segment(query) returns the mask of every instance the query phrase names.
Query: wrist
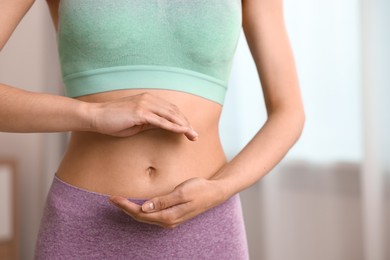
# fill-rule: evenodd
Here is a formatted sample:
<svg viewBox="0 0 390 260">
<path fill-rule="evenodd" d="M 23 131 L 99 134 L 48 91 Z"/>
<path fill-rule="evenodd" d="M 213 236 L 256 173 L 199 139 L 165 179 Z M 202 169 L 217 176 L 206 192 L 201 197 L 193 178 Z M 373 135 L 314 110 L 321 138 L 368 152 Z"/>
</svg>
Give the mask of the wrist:
<svg viewBox="0 0 390 260">
<path fill-rule="evenodd" d="M 214 181 L 215 185 L 224 198 L 228 198 L 243 190 L 248 187 L 248 178 L 246 178 L 243 171 L 243 167 L 235 161 L 233 160 L 228 162 L 221 167 L 214 175 L 209 178 L 212 181 Z"/>
<path fill-rule="evenodd" d="M 218 172 L 218 173 L 211 177 L 210 180 L 216 188 L 218 195 L 219 199 L 222 201 L 223 201 L 229 198 L 235 194 L 236 192 L 233 185 L 230 183 L 228 178 L 226 178 L 222 172 Z"/>
<path fill-rule="evenodd" d="M 77 111 L 78 118 L 80 118 L 80 131 L 96 131 L 95 122 L 97 106 L 97 103 L 92 103 L 81 101 L 80 102 Z"/>
</svg>

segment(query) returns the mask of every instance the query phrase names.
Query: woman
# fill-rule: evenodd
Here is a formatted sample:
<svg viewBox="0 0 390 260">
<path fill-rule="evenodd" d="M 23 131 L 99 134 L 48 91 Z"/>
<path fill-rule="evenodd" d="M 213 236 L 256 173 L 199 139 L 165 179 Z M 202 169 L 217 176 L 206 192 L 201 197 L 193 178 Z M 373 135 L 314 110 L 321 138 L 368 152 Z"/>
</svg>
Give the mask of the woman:
<svg viewBox="0 0 390 260">
<path fill-rule="evenodd" d="M 56 31 L 62 72 L 67 97 L 25 91 L 0 84 L 0 130 L 8 132 L 49 132 L 72 131 L 70 141 L 50 189 L 38 239 L 35 258 L 42 259 L 247 259 L 248 255 L 239 197 L 238 193 L 255 183 L 276 165 L 300 136 L 304 121 L 304 113 L 293 58 L 284 24 L 282 0 L 201 0 L 195 1 L 169 0 L 65 0 L 47 0 Z M 261 80 L 268 116 L 266 123 L 238 155 L 228 162 L 222 149 L 218 134 L 218 123 L 222 108 L 232 59 L 242 26 Z M 3 28 L 0 32 L 0 47 L 3 47 L 17 25 L 34 1 L 3 0 L 0 5 Z"/>
</svg>

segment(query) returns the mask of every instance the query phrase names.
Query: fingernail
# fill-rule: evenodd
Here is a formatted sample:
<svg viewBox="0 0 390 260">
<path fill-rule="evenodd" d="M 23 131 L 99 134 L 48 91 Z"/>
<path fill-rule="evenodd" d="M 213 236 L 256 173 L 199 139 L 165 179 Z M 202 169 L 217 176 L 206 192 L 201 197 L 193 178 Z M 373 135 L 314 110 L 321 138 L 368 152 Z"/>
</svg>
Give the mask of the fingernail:
<svg viewBox="0 0 390 260">
<path fill-rule="evenodd" d="M 142 210 L 145 211 L 150 211 L 155 209 L 154 203 L 152 202 L 145 202 L 142 206 Z"/>
</svg>

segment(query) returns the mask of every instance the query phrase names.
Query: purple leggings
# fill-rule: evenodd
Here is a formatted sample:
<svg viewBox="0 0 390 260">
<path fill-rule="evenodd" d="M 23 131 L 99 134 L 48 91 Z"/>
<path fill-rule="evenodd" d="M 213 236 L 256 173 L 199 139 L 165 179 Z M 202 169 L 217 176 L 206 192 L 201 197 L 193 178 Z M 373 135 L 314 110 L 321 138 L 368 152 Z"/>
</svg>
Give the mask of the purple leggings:
<svg viewBox="0 0 390 260">
<path fill-rule="evenodd" d="M 246 236 L 239 194 L 235 195 L 219 205 L 203 213 L 172 229 L 168 229 L 155 225 L 138 222 L 108 202 L 108 195 L 92 192 L 67 184 L 55 176 L 47 198 L 37 241 L 34 259 L 162 259 L 166 260 L 173 259 L 184 259 L 243 260 L 249 259 Z M 136 203 L 141 204 L 146 200 L 138 199 L 128 199 Z"/>
</svg>

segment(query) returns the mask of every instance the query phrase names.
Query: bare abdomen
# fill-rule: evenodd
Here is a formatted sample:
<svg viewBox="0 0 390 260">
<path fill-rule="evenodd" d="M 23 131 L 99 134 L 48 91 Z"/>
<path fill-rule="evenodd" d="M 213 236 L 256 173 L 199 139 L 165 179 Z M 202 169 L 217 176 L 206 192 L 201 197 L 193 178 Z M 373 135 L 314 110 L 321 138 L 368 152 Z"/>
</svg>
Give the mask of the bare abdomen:
<svg viewBox="0 0 390 260">
<path fill-rule="evenodd" d="M 105 194 L 118 195 L 134 198 L 148 198 L 169 192 L 178 184 L 192 177 L 201 177 L 208 178 L 214 174 L 226 161 L 219 139 L 218 124 L 221 108 L 219 104 L 182 92 L 162 90 L 149 90 L 147 91 L 167 100 L 177 106 L 188 119 L 193 127 L 199 134 L 198 140 L 194 142 L 189 140 L 182 134 L 177 134 L 160 129 L 151 129 L 130 137 L 122 138 L 88 132 L 73 132 L 63 160 L 57 172 L 59 178 L 73 185 L 92 191 Z M 90 102 L 106 101 L 130 95 L 134 95 L 144 92 L 143 90 L 120 90 L 81 97 L 78 99 Z"/>
</svg>

